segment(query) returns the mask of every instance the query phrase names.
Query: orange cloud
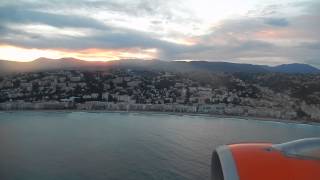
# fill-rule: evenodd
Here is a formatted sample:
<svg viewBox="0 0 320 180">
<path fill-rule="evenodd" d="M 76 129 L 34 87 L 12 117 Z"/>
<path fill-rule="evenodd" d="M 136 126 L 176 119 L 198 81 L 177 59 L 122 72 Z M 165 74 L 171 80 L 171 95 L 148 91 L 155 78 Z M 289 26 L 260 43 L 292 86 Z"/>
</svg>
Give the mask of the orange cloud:
<svg viewBox="0 0 320 180">
<path fill-rule="evenodd" d="M 291 31 L 293 30 L 285 29 L 266 29 L 255 33 L 254 36 L 260 39 L 274 39 L 285 38 L 292 37 L 294 34 L 295 33 Z"/>
</svg>

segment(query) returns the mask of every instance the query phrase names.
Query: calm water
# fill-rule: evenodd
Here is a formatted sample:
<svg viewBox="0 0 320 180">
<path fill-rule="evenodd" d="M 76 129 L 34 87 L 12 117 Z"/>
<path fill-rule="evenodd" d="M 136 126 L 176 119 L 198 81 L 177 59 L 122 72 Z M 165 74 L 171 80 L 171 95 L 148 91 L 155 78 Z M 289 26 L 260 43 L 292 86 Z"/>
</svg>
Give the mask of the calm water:
<svg viewBox="0 0 320 180">
<path fill-rule="evenodd" d="M 278 143 L 299 138 L 320 136 L 320 126 L 253 121 L 231 118 L 222 118 L 198 116 L 182 116 L 159 114 L 127 113 L 96 113 L 74 112 L 15 112 L 11 113 L 0 113 L 0 180 L 7 180 L 119 180 L 125 180 L 180 179 L 190 179 L 194 180 L 209 179 L 211 151 L 220 144 L 239 142 L 258 141 Z"/>
</svg>

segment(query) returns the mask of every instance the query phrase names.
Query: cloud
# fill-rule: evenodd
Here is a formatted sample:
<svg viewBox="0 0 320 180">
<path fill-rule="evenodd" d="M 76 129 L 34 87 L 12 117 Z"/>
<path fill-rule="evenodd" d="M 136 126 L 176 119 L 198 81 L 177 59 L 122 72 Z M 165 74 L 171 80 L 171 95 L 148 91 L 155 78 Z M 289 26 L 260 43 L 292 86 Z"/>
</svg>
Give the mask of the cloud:
<svg viewBox="0 0 320 180">
<path fill-rule="evenodd" d="M 7 32 L 6 36 L 1 36 L 0 39 L 1 42 L 30 48 L 42 48 L 46 49 L 53 48 L 76 49 L 99 48 L 109 48 L 113 49 L 120 48 L 131 48 L 135 47 L 146 48 L 165 48 L 176 44 L 172 43 L 153 38 L 146 34 L 126 29 L 110 28 L 109 30 L 103 31 L 97 31 L 93 34 L 85 36 L 79 37 L 68 36 L 54 37 L 38 34 L 34 34 L 22 31 L 17 31 L 12 35 L 12 31 L 5 31 Z M 6 38 L 11 36 L 12 38 Z M 14 38 L 15 37 L 21 37 L 19 38 Z"/>
<path fill-rule="evenodd" d="M 98 20 L 78 15 L 65 15 L 43 12 L 33 9 L 35 5 L 26 4 L 26 8 L 22 8 L 21 4 L 17 5 L 12 5 L 0 6 L 0 42 L 3 44 L 9 44 L 21 47 L 45 49 L 55 48 L 74 49 L 101 48 L 107 48 L 111 49 L 122 48 L 159 48 L 164 49 L 168 46 L 169 47 L 175 46 L 175 44 L 155 38 L 153 33 L 140 32 L 135 30 L 124 28 L 110 26 Z M 63 36 L 59 32 L 69 28 L 74 28 L 75 32 L 79 31 L 84 28 L 91 30 L 94 33 L 89 33 L 82 37 Z M 49 27 L 39 32 L 35 31 L 28 31 L 28 26 L 36 26 L 45 27 L 45 25 Z M 57 35 L 52 37 L 52 33 L 48 33 L 48 28 L 53 29 L 53 27 L 62 28 L 57 30 Z"/>
<path fill-rule="evenodd" d="M 79 51 L 89 49 L 106 49 L 110 50 L 137 49 L 157 49 L 158 58 L 166 60 L 183 59 L 208 60 L 219 60 L 265 64 L 274 64 L 286 62 L 304 62 L 319 66 L 317 59 L 320 55 L 319 49 L 320 37 L 320 8 L 319 3 L 312 3 L 278 4 L 256 9 L 243 16 L 235 16 L 231 18 L 222 20 L 217 23 L 205 24 L 187 9 L 183 11 L 184 5 L 183 1 L 139 0 L 134 1 L 130 0 L 89 1 L 81 0 L 59 1 L 47 1 L 29 2 L 31 1 L 4 1 L 0 3 L 0 44 L 7 44 L 25 48 L 48 49 L 63 49 L 69 51 Z M 201 30 L 199 34 L 194 32 L 203 26 L 211 27 L 205 31 Z M 188 44 L 183 42 L 193 42 Z"/>
<path fill-rule="evenodd" d="M 168 3 L 162 3 L 162 1 L 157 1 L 143 0 L 125 3 L 126 2 L 119 3 L 119 1 L 72 1 L 67 3 L 60 1 L 56 5 L 50 1 L 41 1 L 33 4 L 23 1 L 17 1 L 18 3 L 0 5 L 0 39 L 2 44 L 6 43 L 21 47 L 47 49 L 52 48 L 77 49 L 96 48 L 155 48 L 164 49 L 179 45 L 162 40 L 155 33 L 149 32 L 141 32 L 133 29 L 113 26 L 100 20 L 71 13 L 67 15 L 60 12 L 52 12 L 53 9 L 63 8 L 66 4 L 68 8 L 99 8 L 128 13 L 130 15 L 137 12 L 137 8 L 139 8 L 139 12 L 143 11 L 149 15 L 155 14 L 161 11 L 163 15 Z M 85 36 L 81 37 L 62 36 L 60 32 L 69 28 L 74 28 L 75 32 L 85 28 L 93 31 Z M 40 26 L 44 27 L 44 25 L 49 26 L 41 32 L 28 30 L 28 26 Z M 47 28 L 53 29 L 53 27 L 60 28 L 54 37 L 52 33 L 48 33 Z M 167 13 L 169 19 L 170 13 Z M 45 10 L 50 8 L 48 12 Z"/>
<path fill-rule="evenodd" d="M 296 62 L 312 64 L 320 68 L 320 54 L 319 47 L 320 37 L 319 33 L 320 23 L 319 19 L 320 11 L 315 11 L 312 13 L 302 13 L 295 16 L 289 16 L 285 18 L 279 17 L 254 16 L 231 19 L 222 21 L 218 27 L 213 27 L 211 32 L 204 36 L 198 38 L 200 39 L 199 44 L 177 52 L 171 51 L 169 55 L 176 59 L 224 60 L 234 62 L 242 62 L 264 64 L 276 64 Z"/>
<path fill-rule="evenodd" d="M 102 23 L 94 19 L 82 16 L 78 16 L 74 15 L 71 16 L 67 15 L 54 14 L 50 13 L 42 12 L 26 9 L 22 7 L 18 6 L 19 7 L 13 6 L 0 6 L 0 20 L 1 24 L 15 23 L 28 24 L 45 24 L 57 27 L 87 27 L 99 29 L 106 29 L 107 27 Z"/>
<path fill-rule="evenodd" d="M 284 18 L 269 18 L 265 20 L 266 23 L 273 26 L 284 27 L 288 26 L 289 24 L 288 20 Z"/>
<path fill-rule="evenodd" d="M 320 42 L 315 42 L 313 43 L 301 43 L 300 46 L 302 49 L 304 47 L 305 48 L 317 50 L 320 50 Z"/>
</svg>

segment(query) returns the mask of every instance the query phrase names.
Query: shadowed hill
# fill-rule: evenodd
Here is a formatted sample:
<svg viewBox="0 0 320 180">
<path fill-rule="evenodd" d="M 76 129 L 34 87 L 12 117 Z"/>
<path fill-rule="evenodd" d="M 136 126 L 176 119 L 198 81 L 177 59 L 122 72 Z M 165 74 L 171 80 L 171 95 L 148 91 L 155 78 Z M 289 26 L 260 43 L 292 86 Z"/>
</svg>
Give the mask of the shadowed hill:
<svg viewBox="0 0 320 180">
<path fill-rule="evenodd" d="M 271 70 L 275 72 L 290 73 L 319 73 L 320 71 L 320 70 L 312 66 L 305 64 L 301 64 L 296 63 L 292 64 L 285 64 L 274 67 Z"/>
<path fill-rule="evenodd" d="M 24 62 L 6 61 L 4 60 L 0 61 L 0 73 L 5 74 L 23 72 L 43 71 L 58 70 L 107 70 L 111 68 L 123 68 L 140 69 L 157 70 L 174 71 L 181 72 L 196 71 L 219 72 L 228 72 L 232 73 L 237 72 L 260 73 L 270 72 L 289 73 L 320 73 L 320 70 L 312 66 L 305 64 L 287 64 L 273 67 L 269 66 L 265 66 L 248 64 L 244 64 L 221 62 L 195 61 L 188 62 L 178 61 L 145 60 L 140 60 L 136 59 L 128 60 L 110 61 L 106 62 L 98 61 L 85 61 L 78 59 L 71 58 L 53 59 L 44 58 L 40 58 L 30 62 Z"/>
</svg>

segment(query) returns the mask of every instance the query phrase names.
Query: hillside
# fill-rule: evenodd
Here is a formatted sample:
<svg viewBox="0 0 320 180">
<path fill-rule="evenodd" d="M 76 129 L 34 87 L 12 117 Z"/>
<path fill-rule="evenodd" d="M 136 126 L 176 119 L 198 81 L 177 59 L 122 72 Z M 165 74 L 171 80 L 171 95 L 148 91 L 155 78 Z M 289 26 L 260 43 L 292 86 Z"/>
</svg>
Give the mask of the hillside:
<svg viewBox="0 0 320 180">
<path fill-rule="evenodd" d="M 122 68 L 158 70 L 162 70 L 180 72 L 197 71 L 220 72 L 227 72 L 232 73 L 236 72 L 259 73 L 271 72 L 286 73 L 301 73 L 305 74 L 312 73 L 320 73 L 320 70 L 310 65 L 304 64 L 288 64 L 276 66 L 275 67 L 269 66 L 265 66 L 249 64 L 245 64 L 222 62 L 194 61 L 189 62 L 177 61 L 147 60 L 124 60 L 103 62 L 99 61 L 85 61 L 78 59 L 71 58 L 53 59 L 44 58 L 40 58 L 30 62 L 22 62 L 8 61 L 4 60 L 0 61 L 0 74 L 6 74 L 22 72 L 35 72 L 39 71 L 62 70 L 106 70 L 112 68 Z"/>
</svg>

